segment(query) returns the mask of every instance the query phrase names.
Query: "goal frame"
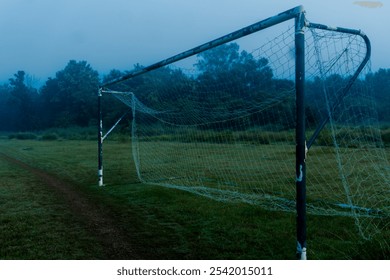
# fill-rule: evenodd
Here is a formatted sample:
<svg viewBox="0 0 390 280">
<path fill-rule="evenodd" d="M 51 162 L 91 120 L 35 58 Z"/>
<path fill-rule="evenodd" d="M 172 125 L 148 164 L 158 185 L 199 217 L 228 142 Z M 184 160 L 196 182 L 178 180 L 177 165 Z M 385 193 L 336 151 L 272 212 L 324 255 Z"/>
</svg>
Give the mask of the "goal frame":
<svg viewBox="0 0 390 280">
<path fill-rule="evenodd" d="M 296 126 L 295 130 L 296 152 L 295 154 L 296 162 L 295 172 L 296 176 L 296 229 L 297 247 L 296 254 L 297 258 L 303 260 L 307 259 L 306 250 L 306 241 L 307 237 L 306 228 L 306 157 L 307 153 L 325 126 L 330 120 L 330 114 L 321 121 L 320 124 L 308 141 L 306 140 L 305 113 L 305 28 L 321 29 L 325 30 L 358 35 L 362 37 L 366 45 L 366 56 L 352 77 L 351 77 L 334 104 L 331 110 L 335 110 L 344 98 L 363 69 L 369 60 L 371 55 L 371 45 L 367 36 L 360 30 L 336 27 L 331 27 L 326 25 L 308 22 L 305 15 L 306 13 L 303 6 L 299 6 L 281 13 L 277 15 L 258 22 L 196 47 L 146 67 L 131 71 L 124 75 L 100 85 L 98 92 L 98 116 L 99 120 L 98 131 L 98 186 L 103 187 L 103 141 L 121 120 L 123 116 L 116 123 L 107 134 L 103 136 L 102 103 L 102 93 L 110 93 L 109 87 L 129 79 L 146 73 L 198 54 L 221 45 L 254 33 L 289 20 L 295 20 L 295 80 L 296 102 Z"/>
</svg>

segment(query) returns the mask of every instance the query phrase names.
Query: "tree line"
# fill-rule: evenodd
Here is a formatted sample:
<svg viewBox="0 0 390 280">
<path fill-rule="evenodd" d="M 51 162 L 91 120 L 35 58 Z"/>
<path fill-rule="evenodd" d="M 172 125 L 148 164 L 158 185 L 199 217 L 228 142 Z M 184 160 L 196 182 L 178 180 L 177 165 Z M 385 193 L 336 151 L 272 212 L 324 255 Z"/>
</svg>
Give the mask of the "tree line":
<svg viewBox="0 0 390 280">
<path fill-rule="evenodd" d="M 165 106 L 192 106 L 191 102 L 198 98 L 208 103 L 210 109 L 217 110 L 225 98 L 232 98 L 231 106 L 245 107 L 245 101 L 251 98 L 258 99 L 293 87 L 293 81 L 286 79 L 277 79 L 266 58 L 255 58 L 244 50 L 240 52 L 238 44 L 232 43 L 214 49 L 199 55 L 195 65 L 196 75 L 189 75 L 178 69 L 164 68 L 129 80 L 112 88 L 116 90 L 131 90 L 138 93 L 146 104 L 150 101 Z M 74 126 L 85 127 L 97 124 L 97 91 L 100 83 L 108 82 L 127 73 L 117 70 L 113 70 L 102 77 L 85 61 L 70 60 L 64 68 L 48 79 L 42 87 L 36 88 L 28 84 L 28 75 L 22 70 L 14 74 L 7 83 L 0 85 L 0 131 L 33 131 L 61 127 L 65 128 Z M 372 90 L 377 107 L 379 121 L 383 123 L 390 123 L 390 115 L 388 111 L 390 103 L 390 69 L 380 69 L 376 72 L 367 74 L 364 78 L 356 81 Z M 321 80 L 317 78 L 306 82 L 308 120 L 315 117 L 316 111 L 320 109 L 310 105 L 310 99 L 315 99 L 321 87 Z M 105 118 L 112 121 L 116 119 L 128 109 L 116 100 L 108 98 L 104 105 L 107 109 L 104 113 Z M 184 93 L 175 96 L 170 94 L 167 85 L 174 86 L 176 91 Z M 336 75 L 328 78 L 333 84 L 346 78 Z M 196 96 L 186 96 L 185 92 L 195 92 Z M 263 85 L 261 95 L 258 91 L 259 84 Z M 211 86 L 215 96 L 208 95 Z M 281 104 L 279 110 L 289 110 Z M 134 69 L 143 67 L 137 64 Z"/>
</svg>

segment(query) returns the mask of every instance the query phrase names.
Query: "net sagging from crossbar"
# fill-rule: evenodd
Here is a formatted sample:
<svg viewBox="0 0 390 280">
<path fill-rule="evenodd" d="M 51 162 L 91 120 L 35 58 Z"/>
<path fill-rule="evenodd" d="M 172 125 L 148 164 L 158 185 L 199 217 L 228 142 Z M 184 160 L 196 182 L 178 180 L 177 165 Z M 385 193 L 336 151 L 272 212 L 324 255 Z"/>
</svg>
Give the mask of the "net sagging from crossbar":
<svg viewBox="0 0 390 280">
<path fill-rule="evenodd" d="M 295 211 L 295 68 L 294 27 L 284 24 L 273 31 L 280 34 L 274 37 L 256 35 L 217 47 L 185 61 L 152 71 L 124 82 L 112 89 L 130 92 L 113 94 L 133 110 L 132 129 L 132 150 L 138 176 L 142 182 L 180 189 L 222 201 L 241 201 L 258 204 L 269 210 Z M 364 59 L 367 49 L 361 36 L 325 30 L 306 28 L 306 116 L 307 140 L 325 118 L 330 118 L 307 154 L 307 211 L 312 214 L 349 216 L 353 217 L 361 235 L 368 238 L 381 228 L 389 226 L 389 167 L 377 122 L 374 102 L 364 76 L 369 69 L 365 69 L 343 99 L 339 98 L 348 82 Z M 261 42 L 260 47 L 248 49 L 257 40 Z"/>
</svg>

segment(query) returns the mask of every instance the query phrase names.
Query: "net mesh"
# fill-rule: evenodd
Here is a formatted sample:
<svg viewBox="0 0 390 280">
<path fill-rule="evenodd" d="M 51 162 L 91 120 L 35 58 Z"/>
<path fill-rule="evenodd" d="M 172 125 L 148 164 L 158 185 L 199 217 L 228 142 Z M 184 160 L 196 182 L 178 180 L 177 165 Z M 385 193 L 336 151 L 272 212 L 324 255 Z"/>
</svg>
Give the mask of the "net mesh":
<svg viewBox="0 0 390 280">
<path fill-rule="evenodd" d="M 214 48 L 193 58 L 138 76 L 111 88 L 126 92 L 113 94 L 133 110 L 132 127 L 132 150 L 139 180 L 146 183 L 181 189 L 222 201 L 242 201 L 258 204 L 270 210 L 295 211 L 295 68 L 294 27 L 290 24 L 282 24 L 269 33 L 256 35 Z M 361 36 L 329 31 L 306 28 L 306 114 L 307 140 L 325 119 L 329 120 L 307 153 L 307 211 L 312 214 L 349 216 L 353 218 L 360 234 L 365 238 L 369 238 L 389 224 L 389 167 L 378 127 L 374 101 L 369 88 L 364 80 L 369 68 L 365 69 L 345 96 L 344 90 L 366 55 L 366 45 Z M 253 42 L 263 42 L 265 37 L 273 32 L 280 35 L 269 38 L 253 51 Z"/>
</svg>

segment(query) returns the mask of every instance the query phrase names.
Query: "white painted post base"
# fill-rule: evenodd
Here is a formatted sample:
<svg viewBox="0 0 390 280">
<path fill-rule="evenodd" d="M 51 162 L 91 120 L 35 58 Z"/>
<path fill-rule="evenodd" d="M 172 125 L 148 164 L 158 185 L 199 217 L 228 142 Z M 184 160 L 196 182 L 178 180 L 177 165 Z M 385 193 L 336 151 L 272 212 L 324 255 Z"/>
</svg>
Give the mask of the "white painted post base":
<svg viewBox="0 0 390 280">
<path fill-rule="evenodd" d="M 103 187 L 104 186 L 103 181 L 103 169 L 99 169 L 101 170 L 98 170 L 98 178 L 99 182 L 98 183 L 99 187 Z"/>
<path fill-rule="evenodd" d="M 307 260 L 307 251 L 306 247 L 302 247 L 298 241 L 297 243 L 297 259 L 300 260 Z"/>
<path fill-rule="evenodd" d="M 300 260 L 307 260 L 306 249 L 304 246 L 302 249 Z"/>
</svg>

